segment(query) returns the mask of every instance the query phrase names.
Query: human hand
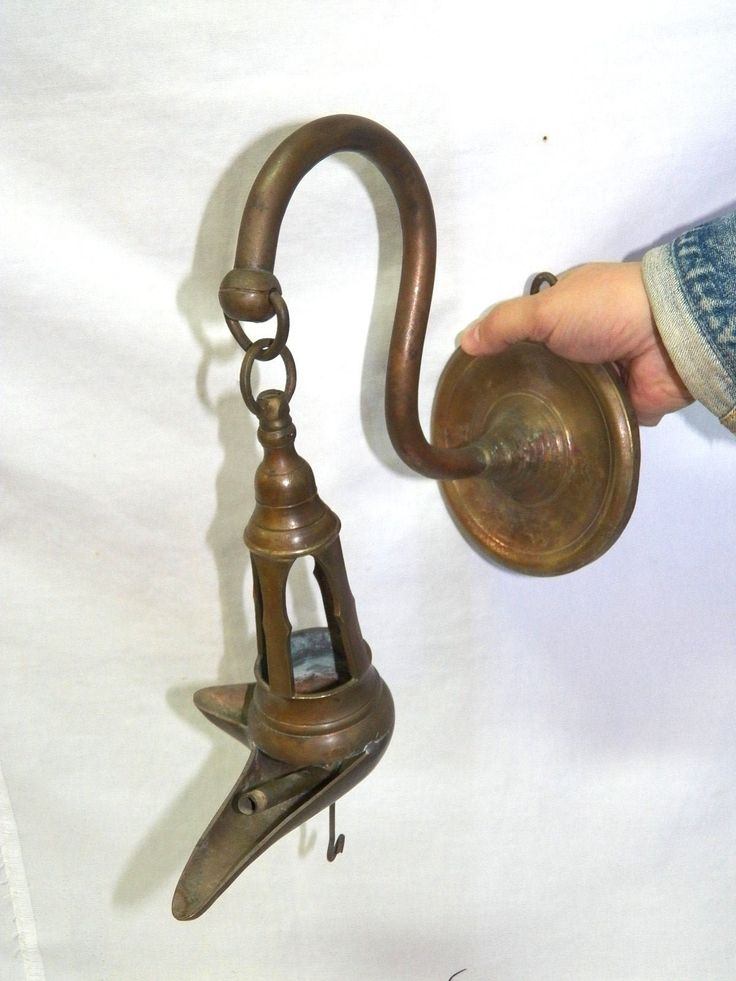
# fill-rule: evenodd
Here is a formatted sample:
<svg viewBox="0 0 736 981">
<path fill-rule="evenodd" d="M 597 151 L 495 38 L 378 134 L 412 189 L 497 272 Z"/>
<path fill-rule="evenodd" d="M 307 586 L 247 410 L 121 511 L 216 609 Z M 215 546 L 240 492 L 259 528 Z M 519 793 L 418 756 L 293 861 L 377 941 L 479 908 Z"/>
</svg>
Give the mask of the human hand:
<svg viewBox="0 0 736 981">
<path fill-rule="evenodd" d="M 639 262 L 595 263 L 578 266 L 561 275 L 557 284 L 536 294 L 499 303 L 466 330 L 461 339 L 462 350 L 471 355 L 496 355 L 514 343 L 525 340 L 543 343 L 553 352 L 570 360 L 586 363 L 616 362 L 621 370 L 640 424 L 656 425 L 665 414 L 681 408 L 694 401 L 674 367 L 657 331 L 645 289 Z"/>
</svg>

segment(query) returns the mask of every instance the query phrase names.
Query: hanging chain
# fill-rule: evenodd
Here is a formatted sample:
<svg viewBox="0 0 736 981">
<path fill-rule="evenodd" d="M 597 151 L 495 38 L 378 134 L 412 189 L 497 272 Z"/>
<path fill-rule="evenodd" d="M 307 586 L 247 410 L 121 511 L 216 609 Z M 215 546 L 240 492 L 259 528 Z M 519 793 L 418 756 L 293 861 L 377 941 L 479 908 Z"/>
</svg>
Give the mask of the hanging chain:
<svg viewBox="0 0 736 981">
<path fill-rule="evenodd" d="M 275 338 L 263 338 L 251 341 L 243 330 L 239 322 L 225 315 L 225 319 L 232 334 L 245 352 L 240 372 L 240 387 L 242 396 L 249 410 L 256 416 L 260 415 L 257 398 L 252 389 L 251 378 L 254 361 L 269 361 L 281 356 L 286 372 L 284 395 L 287 403 L 291 400 L 296 386 L 296 367 L 293 357 L 286 344 L 288 338 L 290 323 L 288 308 L 280 292 L 274 288 L 269 295 L 269 300 L 276 314 L 277 326 Z"/>
<path fill-rule="evenodd" d="M 264 361 L 272 360 L 280 354 L 284 347 L 288 338 L 290 323 L 288 308 L 280 292 L 273 288 L 269 294 L 269 301 L 276 314 L 277 320 L 277 326 L 276 335 L 257 357 L 257 360 Z M 244 351 L 248 351 L 253 343 L 243 330 L 240 322 L 225 315 L 226 322 L 233 336 Z"/>
</svg>

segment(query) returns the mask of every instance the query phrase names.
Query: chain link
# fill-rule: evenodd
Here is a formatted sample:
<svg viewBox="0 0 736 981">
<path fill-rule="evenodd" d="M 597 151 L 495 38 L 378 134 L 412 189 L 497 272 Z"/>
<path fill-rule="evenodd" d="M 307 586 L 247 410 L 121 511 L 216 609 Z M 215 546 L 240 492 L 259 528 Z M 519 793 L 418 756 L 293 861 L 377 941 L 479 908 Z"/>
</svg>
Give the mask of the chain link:
<svg viewBox="0 0 736 981">
<path fill-rule="evenodd" d="M 242 396 L 248 409 L 256 416 L 260 416 L 260 411 L 257 400 L 258 396 L 254 395 L 251 382 L 251 376 L 254 362 L 266 360 L 262 355 L 275 342 L 269 338 L 262 338 L 251 343 L 244 356 L 240 372 L 240 387 Z M 286 373 L 286 380 L 284 390 L 284 398 L 287 403 L 292 399 L 296 385 L 296 366 L 292 355 L 287 346 L 282 346 L 279 354 L 283 360 Z"/>
<path fill-rule="evenodd" d="M 288 308 L 280 292 L 276 289 L 272 289 L 269 294 L 269 300 L 276 314 L 277 324 L 276 337 L 263 339 L 268 342 L 264 345 L 259 341 L 253 342 L 244 332 L 240 322 L 225 315 L 226 322 L 234 338 L 244 351 L 249 351 L 255 343 L 259 345 L 258 351 L 253 356 L 256 360 L 263 361 L 273 360 L 281 354 L 285 347 L 289 335 L 290 321 Z"/>
</svg>

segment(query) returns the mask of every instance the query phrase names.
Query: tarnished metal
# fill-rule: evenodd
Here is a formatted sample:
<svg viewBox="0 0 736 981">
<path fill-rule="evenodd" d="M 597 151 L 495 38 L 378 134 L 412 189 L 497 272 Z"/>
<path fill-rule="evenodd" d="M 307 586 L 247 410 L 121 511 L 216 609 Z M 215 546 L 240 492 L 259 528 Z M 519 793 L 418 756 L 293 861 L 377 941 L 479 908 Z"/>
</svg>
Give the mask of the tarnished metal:
<svg viewBox="0 0 736 981">
<path fill-rule="evenodd" d="M 267 300 L 271 314 L 275 313 L 277 318 L 277 330 L 274 338 L 268 339 L 266 344 L 260 344 L 254 357 L 261 361 L 269 361 L 281 354 L 288 338 L 290 326 L 290 318 L 287 306 L 278 286 L 270 289 L 267 295 Z M 251 349 L 253 343 L 243 330 L 239 322 L 225 315 L 225 319 L 231 332 L 242 349 L 247 352 Z M 241 275 L 236 280 L 241 283 L 253 281 L 253 270 L 232 270 L 232 273 L 250 274 L 247 278 Z M 220 297 L 224 295 L 221 289 Z M 276 282 L 275 277 L 270 277 Z M 246 288 L 241 285 L 241 289 Z"/>
<path fill-rule="evenodd" d="M 573 571 L 598 558 L 615 542 L 625 527 L 634 508 L 638 483 L 640 451 L 637 420 L 617 368 L 613 365 L 585 365 L 561 359 L 540 344 L 518 344 L 495 358 L 472 358 L 457 350 L 448 362 L 437 389 L 433 411 L 433 436 L 441 446 L 479 440 L 489 447 L 489 468 L 482 477 L 443 483 L 443 494 L 457 523 L 470 542 L 497 561 L 527 574 L 556 575 Z M 554 273 L 542 272 L 533 277 L 530 293 L 556 285 Z"/>
<path fill-rule="evenodd" d="M 452 479 L 481 473 L 487 464 L 483 448 L 472 445 L 457 447 L 432 447 L 422 432 L 418 411 L 418 388 L 421 359 L 433 289 L 436 257 L 436 229 L 431 199 L 423 176 L 411 153 L 393 134 L 375 122 L 357 116 L 339 115 L 319 119 L 300 128 L 283 142 L 266 161 L 254 183 L 243 212 L 235 259 L 235 268 L 224 278 L 220 291 L 220 301 L 228 323 L 242 321 L 262 322 L 274 314 L 269 298 L 273 285 L 273 271 L 280 228 L 288 204 L 300 180 L 322 159 L 340 151 L 354 151 L 371 160 L 384 175 L 396 199 L 402 231 L 403 261 L 387 370 L 385 401 L 388 432 L 398 455 L 413 469 L 431 478 Z"/>
<path fill-rule="evenodd" d="M 243 400 L 250 411 L 255 415 L 259 415 L 259 409 L 256 396 L 253 392 L 251 384 L 251 374 L 254 362 L 258 360 L 271 360 L 262 356 L 269 351 L 276 343 L 276 339 L 262 338 L 250 344 L 243 358 L 240 374 L 240 387 Z M 283 344 L 277 354 L 283 360 L 286 373 L 285 387 L 282 393 L 284 402 L 289 403 L 295 390 L 297 377 L 295 361 L 288 348 Z"/>
<path fill-rule="evenodd" d="M 327 850 L 327 860 L 331 862 L 344 851 L 345 838 L 344 834 L 336 835 L 335 822 L 335 805 L 333 802 L 329 809 L 329 838 Z"/>
<path fill-rule="evenodd" d="M 254 397 L 250 387 L 250 369 L 256 351 L 269 341 L 253 343 L 246 352 L 243 371 L 244 396 L 257 412 L 264 457 L 255 475 L 256 507 L 243 535 L 252 558 L 257 655 L 255 684 L 221 686 L 196 693 L 195 704 L 218 726 L 252 748 L 251 758 L 239 780 L 201 838 L 183 872 L 173 898 L 172 911 L 179 920 L 198 917 L 245 867 L 282 835 L 337 799 L 375 766 L 390 741 L 395 714 L 391 695 L 372 663 L 371 652 L 361 632 L 341 552 L 339 518 L 320 500 L 311 468 L 295 450 L 295 429 L 287 406 L 293 388 L 287 347 L 280 352 L 287 362 L 287 392 L 269 390 Z M 324 607 L 326 626 L 293 632 L 286 605 L 286 582 L 297 558 L 311 556 Z M 331 809 L 330 862 L 341 851 L 344 838 L 334 840 L 334 813 Z"/>
<path fill-rule="evenodd" d="M 639 463 L 638 427 L 616 369 L 612 366 L 575 364 L 558 357 L 539 344 L 518 344 L 494 358 L 473 358 L 458 349 L 442 374 L 435 398 L 433 417 L 433 437 L 452 446 L 463 440 L 486 440 L 491 458 L 488 472 L 480 477 L 442 484 L 443 496 L 462 532 L 483 554 L 526 574 L 557 575 L 575 570 L 595 560 L 615 542 L 628 521 L 635 503 Z"/>
<path fill-rule="evenodd" d="M 296 452 L 289 405 L 296 383 L 296 369 L 287 345 L 290 317 L 273 269 L 280 226 L 292 194 L 303 176 L 328 154 L 353 150 L 371 159 L 388 181 L 397 202 L 403 235 L 403 263 L 387 369 L 386 412 L 388 431 L 399 456 L 419 473 L 442 480 L 445 497 L 463 531 L 484 553 L 526 573 L 553 574 L 577 568 L 601 554 L 621 532 L 634 506 L 639 462 L 638 429 L 615 367 L 572 365 L 537 345 L 521 344 L 495 359 L 473 359 L 458 351 L 451 357 L 440 382 L 433 411 L 433 445 L 424 437 L 417 408 L 420 364 L 434 280 L 435 224 L 429 192 L 414 158 L 392 134 L 372 121 L 353 116 L 331 116 L 303 126 L 276 149 L 258 175 L 245 206 L 233 269 L 224 277 L 219 296 L 228 326 L 245 352 L 240 375 L 242 398 L 257 417 L 264 457 L 256 473 L 256 507 L 243 535 L 252 559 L 257 655 L 254 684 L 214 686 L 195 693 L 195 703 L 209 720 L 252 750 L 246 767 L 198 843 L 181 876 L 171 908 L 178 919 L 200 915 L 242 870 L 281 836 L 324 808 L 330 807 L 329 861 L 342 851 L 345 836 L 335 834 L 334 801 L 374 768 L 390 740 L 394 719 L 393 702 L 363 639 L 341 552 L 339 519 L 319 498 L 311 468 Z M 286 584 L 296 559 L 311 556 L 324 607 L 326 626 L 293 632 L 286 608 Z M 252 364 L 281 356 L 286 372 L 284 391 L 252 392 Z M 276 315 L 276 336 L 251 342 L 239 321 L 263 322 Z M 533 290 L 556 279 L 544 272 L 534 280 Z"/>
</svg>

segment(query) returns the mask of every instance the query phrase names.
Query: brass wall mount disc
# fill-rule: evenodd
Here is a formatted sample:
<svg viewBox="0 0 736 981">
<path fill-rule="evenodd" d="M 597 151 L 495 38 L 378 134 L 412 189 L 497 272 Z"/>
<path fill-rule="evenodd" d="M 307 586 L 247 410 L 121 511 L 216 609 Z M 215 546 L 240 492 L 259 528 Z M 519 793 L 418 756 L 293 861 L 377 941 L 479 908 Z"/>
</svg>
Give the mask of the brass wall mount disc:
<svg viewBox="0 0 736 981">
<path fill-rule="evenodd" d="M 577 364 L 556 356 L 541 345 L 522 342 L 495 357 L 470 357 L 458 349 L 448 361 L 437 389 L 433 411 L 433 441 L 441 448 L 479 442 L 489 453 L 490 467 L 480 476 L 442 482 L 443 497 L 465 537 L 485 555 L 523 573 L 548 576 L 574 571 L 599 557 L 616 541 L 631 516 L 637 493 L 640 453 L 638 426 L 627 393 L 614 366 Z"/>
</svg>

